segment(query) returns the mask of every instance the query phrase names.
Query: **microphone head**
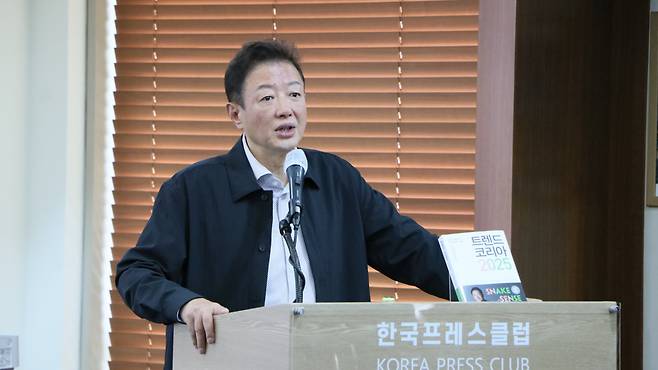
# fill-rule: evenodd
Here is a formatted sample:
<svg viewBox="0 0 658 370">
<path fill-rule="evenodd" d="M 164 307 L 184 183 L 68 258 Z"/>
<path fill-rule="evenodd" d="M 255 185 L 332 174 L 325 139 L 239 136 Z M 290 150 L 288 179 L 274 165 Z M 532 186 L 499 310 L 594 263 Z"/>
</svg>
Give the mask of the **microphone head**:
<svg viewBox="0 0 658 370">
<path fill-rule="evenodd" d="M 307 173 L 308 165 L 307 159 L 303 150 L 299 149 L 294 149 L 287 153 L 284 162 L 284 169 L 286 173 L 291 166 L 297 165 L 303 167 L 303 173 Z"/>
</svg>

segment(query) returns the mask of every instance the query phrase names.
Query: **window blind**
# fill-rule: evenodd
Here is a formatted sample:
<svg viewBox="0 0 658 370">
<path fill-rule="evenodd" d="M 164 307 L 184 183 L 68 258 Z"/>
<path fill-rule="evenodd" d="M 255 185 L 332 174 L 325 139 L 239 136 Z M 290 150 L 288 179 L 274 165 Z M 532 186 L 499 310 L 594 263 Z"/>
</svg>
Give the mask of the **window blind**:
<svg viewBox="0 0 658 370">
<path fill-rule="evenodd" d="M 148 217 L 159 186 L 177 171 L 198 160 L 227 152 L 240 136 L 225 113 L 226 98 L 223 89 L 223 75 L 229 60 L 245 41 L 275 37 L 293 42 L 299 47 L 307 83 L 308 126 L 301 146 L 335 153 L 354 164 L 371 185 L 386 195 L 400 210 L 436 234 L 473 230 L 474 214 L 475 127 L 478 29 L 478 0 L 413 1 L 359 0 L 290 0 L 268 1 L 190 0 L 119 0 L 116 7 L 117 28 L 114 156 L 113 257 L 112 270 L 125 251 L 134 245 Z M 122 302 L 115 290 L 111 291 L 111 369 L 153 369 L 162 367 L 164 352 L 164 327 L 137 318 Z M 370 269 L 369 274 L 373 302 L 386 298 L 404 301 L 419 301 L 435 299 L 415 288 L 397 283 Z"/>
</svg>

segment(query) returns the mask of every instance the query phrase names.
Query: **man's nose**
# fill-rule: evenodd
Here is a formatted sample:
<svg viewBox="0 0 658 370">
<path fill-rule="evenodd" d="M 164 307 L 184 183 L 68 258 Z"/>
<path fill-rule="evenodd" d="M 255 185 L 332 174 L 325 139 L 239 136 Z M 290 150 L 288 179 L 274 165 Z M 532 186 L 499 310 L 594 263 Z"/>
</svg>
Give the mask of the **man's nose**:
<svg viewBox="0 0 658 370">
<path fill-rule="evenodd" d="M 288 117 L 292 115 L 292 109 L 290 103 L 284 96 L 283 98 L 281 98 L 277 99 L 276 112 L 277 117 Z"/>
</svg>

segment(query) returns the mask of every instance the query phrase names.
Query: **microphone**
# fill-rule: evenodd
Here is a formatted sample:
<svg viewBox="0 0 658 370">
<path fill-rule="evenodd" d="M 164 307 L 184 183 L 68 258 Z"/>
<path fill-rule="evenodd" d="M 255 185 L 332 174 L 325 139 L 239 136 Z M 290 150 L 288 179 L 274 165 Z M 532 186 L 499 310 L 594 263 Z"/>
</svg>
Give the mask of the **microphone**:
<svg viewBox="0 0 658 370">
<path fill-rule="evenodd" d="M 295 230 L 299 229 L 300 220 L 303 207 L 302 202 L 302 198 L 303 182 L 305 174 L 308 168 L 308 163 L 304 152 L 300 149 L 294 149 L 287 154 L 284 162 L 284 166 L 288 179 L 290 197 L 289 206 L 288 218 L 292 224 Z"/>
<path fill-rule="evenodd" d="M 302 200 L 303 180 L 308 167 L 307 159 L 304 152 L 300 149 L 295 149 L 287 153 L 284 162 L 284 166 L 288 179 L 290 197 L 288 214 L 285 219 L 281 220 L 279 227 L 281 233 L 288 247 L 290 254 L 289 261 L 293 267 L 295 274 L 296 298 L 294 303 L 303 303 L 303 293 L 305 285 L 305 279 L 296 249 L 297 233 L 299 229 L 301 214 L 303 209 Z M 291 236 L 293 227 L 295 231 L 294 238 Z"/>
</svg>

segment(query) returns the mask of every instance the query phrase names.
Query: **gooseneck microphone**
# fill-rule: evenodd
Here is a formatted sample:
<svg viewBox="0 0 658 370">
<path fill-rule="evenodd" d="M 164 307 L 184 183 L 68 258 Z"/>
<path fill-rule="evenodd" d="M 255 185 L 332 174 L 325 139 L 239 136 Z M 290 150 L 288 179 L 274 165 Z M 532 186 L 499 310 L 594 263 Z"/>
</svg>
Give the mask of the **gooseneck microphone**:
<svg viewBox="0 0 658 370">
<path fill-rule="evenodd" d="M 303 303 L 303 292 L 305 285 L 305 278 L 300 263 L 296 248 L 297 237 L 300 224 L 303 207 L 302 202 L 303 183 L 305 174 L 308 168 L 308 164 L 304 152 L 300 149 L 294 149 L 287 154 L 284 161 L 284 166 L 288 179 L 290 197 L 288 214 L 279 224 L 280 232 L 286 242 L 290 254 L 289 261 L 295 272 L 296 299 L 294 303 Z M 294 237 L 292 236 L 294 228 Z"/>
<path fill-rule="evenodd" d="M 301 149 L 294 149 L 285 156 L 284 167 L 288 178 L 290 199 L 289 204 L 289 211 L 288 216 L 289 220 L 292 224 L 294 229 L 298 231 L 301 215 L 303 209 L 302 202 L 302 194 L 304 177 L 308 167 L 307 159 L 304 153 Z"/>
</svg>

